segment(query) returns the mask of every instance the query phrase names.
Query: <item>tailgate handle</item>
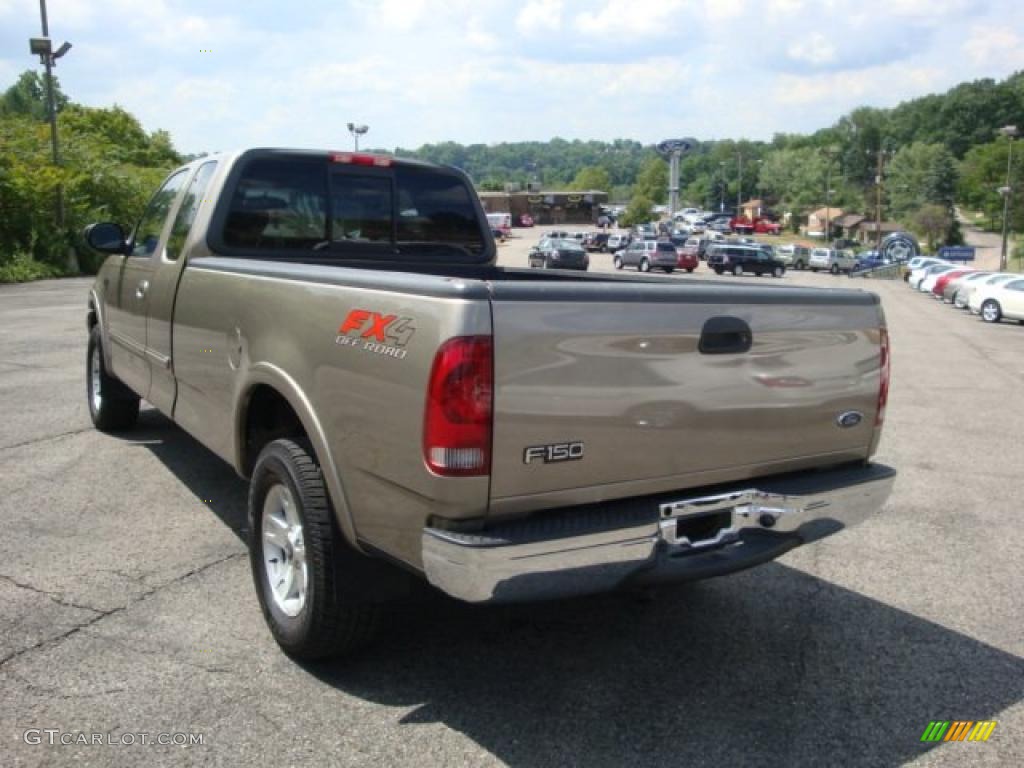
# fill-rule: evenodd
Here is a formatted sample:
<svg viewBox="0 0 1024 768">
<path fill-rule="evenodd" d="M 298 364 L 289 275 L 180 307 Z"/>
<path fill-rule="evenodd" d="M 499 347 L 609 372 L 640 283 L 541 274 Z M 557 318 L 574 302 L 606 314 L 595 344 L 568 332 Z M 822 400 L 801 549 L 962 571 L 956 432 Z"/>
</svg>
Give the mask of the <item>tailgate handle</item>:
<svg viewBox="0 0 1024 768">
<path fill-rule="evenodd" d="M 703 325 L 699 341 L 698 350 L 703 354 L 741 354 L 749 351 L 752 345 L 752 332 L 750 326 L 742 319 L 732 316 L 716 316 L 708 319 Z"/>
</svg>

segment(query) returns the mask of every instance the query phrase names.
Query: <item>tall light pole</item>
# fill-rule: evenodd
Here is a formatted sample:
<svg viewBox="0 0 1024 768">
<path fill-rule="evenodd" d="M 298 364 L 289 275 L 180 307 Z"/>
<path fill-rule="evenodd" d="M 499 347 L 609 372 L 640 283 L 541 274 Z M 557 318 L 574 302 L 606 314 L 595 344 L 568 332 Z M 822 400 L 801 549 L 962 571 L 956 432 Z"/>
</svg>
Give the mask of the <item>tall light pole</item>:
<svg viewBox="0 0 1024 768">
<path fill-rule="evenodd" d="M 725 179 L 725 167 L 726 163 L 724 161 L 719 163 L 720 167 L 720 213 L 724 211 Z"/>
<path fill-rule="evenodd" d="M 67 42 L 62 43 L 55 52 L 52 47 L 52 43 L 49 37 L 48 18 L 45 0 L 40 0 L 40 9 L 42 38 L 30 38 L 30 53 L 38 55 L 45 68 L 45 77 L 48 119 L 51 129 L 51 139 L 53 163 L 57 166 L 61 165 L 58 137 L 56 105 L 52 70 L 57 60 L 66 54 L 72 46 Z M 57 228 L 63 230 L 65 218 L 62 186 L 59 182 L 56 188 L 55 209 Z"/>
<path fill-rule="evenodd" d="M 363 124 L 357 124 L 350 122 L 347 125 L 349 131 L 353 137 L 355 151 L 359 151 L 359 136 L 364 135 L 368 132 L 370 126 Z"/>
<path fill-rule="evenodd" d="M 824 235 L 824 241 L 827 247 L 831 240 L 831 197 L 830 174 L 832 162 L 837 153 L 835 147 L 827 147 L 822 150 L 827 160 L 826 169 L 826 184 L 825 188 L 826 198 L 826 223 Z"/>
<path fill-rule="evenodd" d="M 738 177 L 737 202 L 735 216 L 739 216 L 741 212 L 742 198 L 742 180 L 743 176 L 742 171 L 742 161 L 743 157 L 741 152 L 737 151 Z"/>
<path fill-rule="evenodd" d="M 673 217 L 679 207 L 679 188 L 680 160 L 683 155 L 691 151 L 697 143 L 695 139 L 689 138 L 687 139 L 676 139 L 664 140 L 657 145 L 656 150 L 662 157 L 669 159 L 669 183 L 668 187 L 669 197 L 669 215 Z"/>
<path fill-rule="evenodd" d="M 1018 134 L 1018 128 L 1013 125 L 1008 125 L 999 129 L 999 133 L 1008 138 L 1008 153 L 1006 183 L 999 191 L 1003 196 L 1003 211 L 1000 267 L 1000 271 L 1006 271 L 1008 258 L 1008 226 L 1010 205 L 1012 193 L 1011 179 L 1012 161 L 1012 150 L 1013 140 Z"/>
</svg>

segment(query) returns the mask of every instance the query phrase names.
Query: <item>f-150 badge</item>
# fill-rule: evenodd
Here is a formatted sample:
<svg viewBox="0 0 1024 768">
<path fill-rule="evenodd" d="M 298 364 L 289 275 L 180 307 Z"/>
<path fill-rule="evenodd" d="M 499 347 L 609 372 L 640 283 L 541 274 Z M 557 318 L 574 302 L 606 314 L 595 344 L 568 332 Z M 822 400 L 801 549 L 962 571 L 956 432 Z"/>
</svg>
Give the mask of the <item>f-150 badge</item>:
<svg viewBox="0 0 1024 768">
<path fill-rule="evenodd" d="M 545 464 L 568 461 L 581 460 L 584 455 L 584 445 L 582 441 L 562 443 L 527 447 L 524 451 L 524 464 L 530 464 L 536 461 L 541 461 Z"/>
<path fill-rule="evenodd" d="M 339 327 L 336 339 L 338 345 L 359 349 L 399 359 L 404 359 L 408 352 L 405 348 L 415 333 L 415 327 L 412 318 L 386 314 L 362 309 L 352 309 Z"/>
</svg>

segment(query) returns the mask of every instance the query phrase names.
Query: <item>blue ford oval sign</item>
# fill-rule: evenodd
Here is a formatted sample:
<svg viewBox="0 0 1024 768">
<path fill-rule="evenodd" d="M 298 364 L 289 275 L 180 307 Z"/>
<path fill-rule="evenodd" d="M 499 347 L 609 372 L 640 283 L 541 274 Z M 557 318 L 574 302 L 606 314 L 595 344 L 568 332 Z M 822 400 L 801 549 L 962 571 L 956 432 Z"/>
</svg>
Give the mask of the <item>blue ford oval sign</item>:
<svg viewBox="0 0 1024 768">
<path fill-rule="evenodd" d="M 838 425 L 843 428 L 851 428 L 860 424 L 863 419 L 863 414 L 858 411 L 848 411 L 839 415 L 836 421 Z"/>
</svg>

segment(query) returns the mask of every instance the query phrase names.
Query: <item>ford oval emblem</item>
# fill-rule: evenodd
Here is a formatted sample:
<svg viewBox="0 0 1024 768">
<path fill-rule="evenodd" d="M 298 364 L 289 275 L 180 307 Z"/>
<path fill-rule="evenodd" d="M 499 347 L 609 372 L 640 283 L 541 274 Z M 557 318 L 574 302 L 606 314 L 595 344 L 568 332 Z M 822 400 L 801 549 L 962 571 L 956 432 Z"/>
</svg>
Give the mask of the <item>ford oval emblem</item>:
<svg viewBox="0 0 1024 768">
<path fill-rule="evenodd" d="M 836 420 L 839 427 L 846 428 L 851 428 L 860 424 L 863 419 L 863 414 L 858 411 L 848 411 L 839 415 Z"/>
</svg>

